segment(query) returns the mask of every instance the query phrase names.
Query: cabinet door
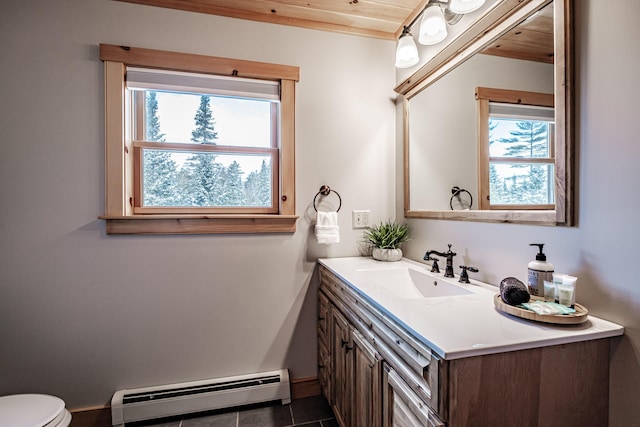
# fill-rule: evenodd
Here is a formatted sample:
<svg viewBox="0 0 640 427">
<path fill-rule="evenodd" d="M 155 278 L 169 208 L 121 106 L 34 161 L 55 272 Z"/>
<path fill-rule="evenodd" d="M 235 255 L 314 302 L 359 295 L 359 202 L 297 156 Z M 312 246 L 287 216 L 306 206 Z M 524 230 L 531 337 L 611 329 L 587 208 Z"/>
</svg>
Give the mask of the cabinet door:
<svg viewBox="0 0 640 427">
<path fill-rule="evenodd" d="M 320 385 L 322 394 L 330 405 L 334 402 L 332 400 L 331 387 L 332 380 L 331 367 L 331 356 L 327 346 L 319 339 L 318 342 L 318 378 Z"/>
<path fill-rule="evenodd" d="M 331 319 L 331 314 L 330 309 L 331 305 L 325 293 L 320 290 L 318 302 L 318 377 L 322 393 L 325 397 L 330 405 L 333 404 L 331 386 L 332 371 L 331 362 L 331 346 L 332 344 L 330 323 Z"/>
<path fill-rule="evenodd" d="M 353 373 L 353 404 L 352 425 L 355 427 L 380 427 L 382 422 L 381 403 L 382 381 L 382 361 L 377 355 L 374 349 L 357 330 L 352 330 L 352 338 L 354 358 Z"/>
<path fill-rule="evenodd" d="M 350 326 L 345 318 L 333 305 L 331 308 L 332 341 L 331 358 L 332 374 L 333 372 L 332 383 L 333 392 L 332 395 L 332 409 L 340 426 L 345 427 L 349 427 L 351 418 L 351 396 L 352 382 L 351 378 L 353 356 L 349 330 Z"/>
<path fill-rule="evenodd" d="M 330 320 L 330 307 L 331 305 L 328 298 L 322 290 L 318 295 L 318 335 L 319 339 L 323 340 L 326 345 L 328 345 L 329 328 Z"/>
</svg>

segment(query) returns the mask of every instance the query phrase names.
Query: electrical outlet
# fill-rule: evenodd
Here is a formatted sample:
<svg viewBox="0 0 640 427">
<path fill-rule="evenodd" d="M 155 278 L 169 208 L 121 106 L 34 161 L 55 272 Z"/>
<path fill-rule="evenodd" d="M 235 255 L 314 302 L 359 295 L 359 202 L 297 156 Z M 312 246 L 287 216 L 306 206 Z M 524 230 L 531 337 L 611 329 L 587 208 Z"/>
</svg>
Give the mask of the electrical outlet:
<svg viewBox="0 0 640 427">
<path fill-rule="evenodd" d="M 352 210 L 352 228 L 354 229 L 363 228 L 367 228 L 370 224 L 369 220 L 370 210 Z"/>
</svg>

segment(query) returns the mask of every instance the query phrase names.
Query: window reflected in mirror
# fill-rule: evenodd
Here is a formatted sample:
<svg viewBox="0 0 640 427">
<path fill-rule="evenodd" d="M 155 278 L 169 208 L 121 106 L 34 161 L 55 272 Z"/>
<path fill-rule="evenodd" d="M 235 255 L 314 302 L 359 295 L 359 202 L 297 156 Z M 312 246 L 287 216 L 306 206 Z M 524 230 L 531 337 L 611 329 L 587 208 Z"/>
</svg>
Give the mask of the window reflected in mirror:
<svg viewBox="0 0 640 427">
<path fill-rule="evenodd" d="M 553 94 L 538 93 L 485 88 L 476 88 L 478 108 L 479 135 L 480 209 L 498 210 L 511 209 L 555 209 L 555 159 Z"/>
</svg>

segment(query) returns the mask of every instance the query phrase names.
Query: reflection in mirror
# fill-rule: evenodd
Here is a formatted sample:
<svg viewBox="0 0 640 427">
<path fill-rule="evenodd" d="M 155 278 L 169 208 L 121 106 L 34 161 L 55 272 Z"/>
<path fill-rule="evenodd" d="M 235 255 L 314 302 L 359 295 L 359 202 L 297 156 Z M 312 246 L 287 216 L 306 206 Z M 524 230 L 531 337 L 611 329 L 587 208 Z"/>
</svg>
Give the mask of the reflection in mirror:
<svg viewBox="0 0 640 427">
<path fill-rule="evenodd" d="M 424 82 L 405 91 L 405 216 L 412 217 L 571 225 L 571 217 L 567 213 L 566 190 L 571 166 L 564 161 L 570 152 L 570 121 L 566 121 L 571 103 L 567 104 L 565 78 L 569 70 L 566 66 L 564 22 L 570 0 L 555 0 L 555 2 L 529 1 L 541 5 L 518 18 L 515 12 L 508 27 L 494 26 L 487 31 L 488 39 L 476 41 L 476 53 L 472 55 L 464 50 L 457 55 L 459 64 L 441 64 L 450 69 L 440 77 L 419 76 Z M 452 187 L 468 190 L 474 202 L 471 207 L 452 199 Z M 540 109 L 516 110 L 526 104 Z M 515 119 L 510 130 L 506 123 L 506 119 Z M 451 211 L 451 206 L 459 206 L 466 211 Z M 554 6 L 560 9 L 554 21 Z M 556 29 L 555 49 L 554 53 L 554 25 Z M 509 170 L 498 175 L 496 170 Z M 432 68 L 435 76 L 440 68 Z M 525 136 L 525 127 L 531 133 Z"/>
<path fill-rule="evenodd" d="M 480 209 L 526 209 L 553 210 L 555 206 L 555 184 L 554 104 L 553 93 L 541 93 L 513 90 L 482 88 L 476 89 L 478 117 L 478 156 Z"/>
</svg>

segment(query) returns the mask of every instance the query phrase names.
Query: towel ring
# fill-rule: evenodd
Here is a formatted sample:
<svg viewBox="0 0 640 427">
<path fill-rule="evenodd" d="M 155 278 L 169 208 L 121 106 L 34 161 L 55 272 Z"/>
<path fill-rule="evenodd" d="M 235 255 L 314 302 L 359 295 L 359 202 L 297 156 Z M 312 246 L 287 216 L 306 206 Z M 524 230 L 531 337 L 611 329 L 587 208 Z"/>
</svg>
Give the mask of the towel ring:
<svg viewBox="0 0 640 427">
<path fill-rule="evenodd" d="M 317 213 L 316 200 L 319 195 L 327 196 L 332 192 L 336 194 L 339 200 L 339 205 L 336 211 L 337 212 L 340 210 L 341 206 L 341 199 L 340 195 L 336 191 L 331 189 L 330 187 L 326 185 L 321 185 L 320 189 L 316 195 L 315 196 L 313 202 L 314 209 Z"/>
<path fill-rule="evenodd" d="M 450 199 L 450 206 L 451 210 L 454 210 L 453 203 L 454 196 L 455 197 L 459 197 L 460 193 L 466 193 L 469 197 L 469 205 L 467 209 L 471 209 L 473 203 L 473 199 L 471 193 L 468 191 L 464 189 L 459 188 L 458 186 L 454 186 L 451 190 L 452 195 Z"/>
</svg>

